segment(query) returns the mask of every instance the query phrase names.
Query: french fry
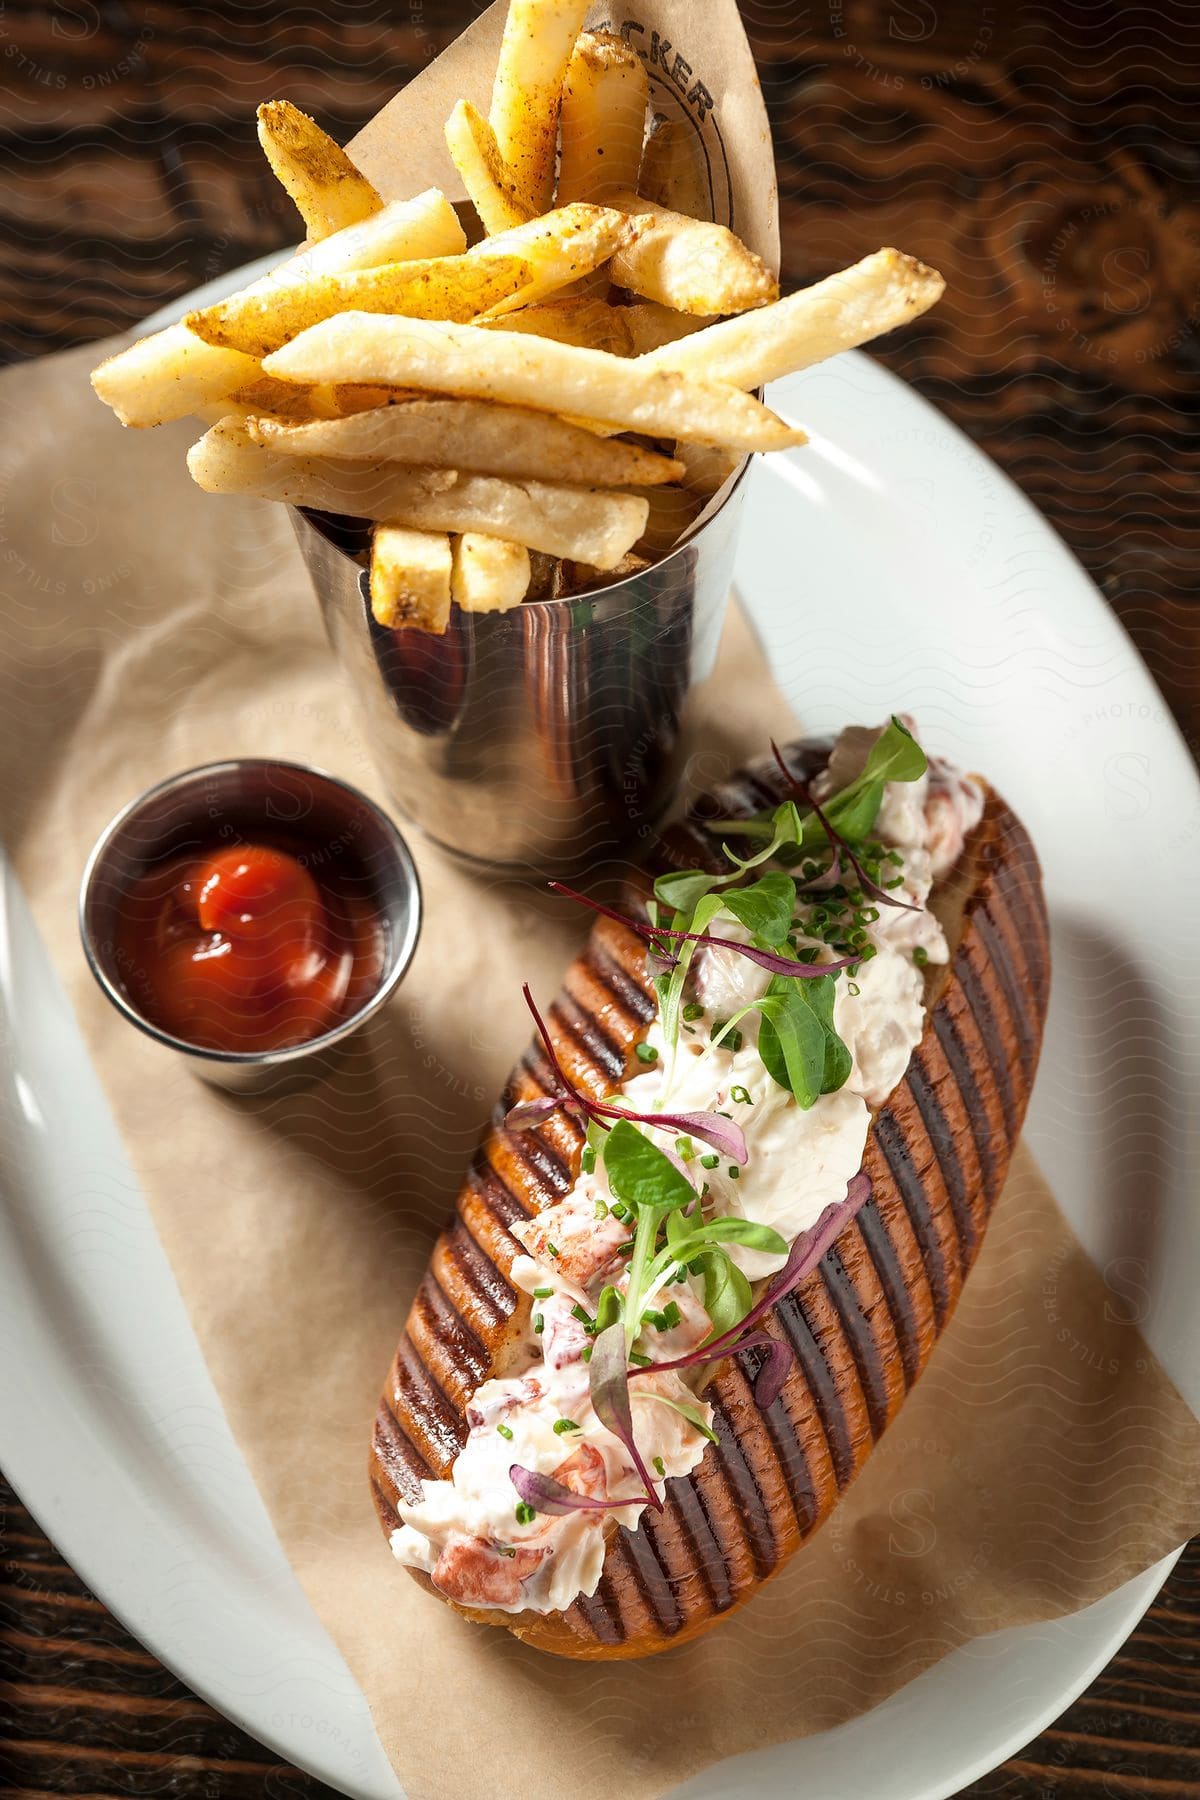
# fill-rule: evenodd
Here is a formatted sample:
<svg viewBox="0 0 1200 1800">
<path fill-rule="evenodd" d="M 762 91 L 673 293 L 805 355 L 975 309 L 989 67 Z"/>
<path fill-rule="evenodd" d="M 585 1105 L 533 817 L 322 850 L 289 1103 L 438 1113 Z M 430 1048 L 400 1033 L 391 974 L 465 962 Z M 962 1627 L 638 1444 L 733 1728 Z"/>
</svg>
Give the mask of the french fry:
<svg viewBox="0 0 1200 1800">
<path fill-rule="evenodd" d="M 419 399 L 339 418 L 296 424 L 269 417 L 250 419 L 247 430 L 253 441 L 280 454 L 365 462 L 393 461 L 422 466 L 439 466 L 498 476 L 556 481 L 568 473 L 574 486 L 650 486 L 681 480 L 683 464 L 627 442 L 602 438 L 546 414 L 477 400 Z"/>
<path fill-rule="evenodd" d="M 445 136 L 452 159 L 486 233 L 493 235 L 526 222 L 531 216 L 512 171 L 501 154 L 491 125 L 469 102 L 460 99 L 446 123 Z"/>
<path fill-rule="evenodd" d="M 356 464 L 325 459 L 279 456 L 253 442 L 239 417 L 212 427 L 188 453 L 188 467 L 197 484 L 211 493 L 242 494 L 433 532 L 479 532 L 607 569 L 616 565 L 645 529 L 649 508 L 644 496 L 530 481 L 518 482 L 442 469 L 422 470 L 399 464 Z"/>
<path fill-rule="evenodd" d="M 101 363 L 90 378 L 95 391 L 126 426 L 147 427 L 184 417 L 212 405 L 261 376 L 259 361 L 237 350 L 215 349 L 200 340 L 178 323 L 137 342 Z"/>
<path fill-rule="evenodd" d="M 639 365 L 686 374 L 700 373 L 751 390 L 861 344 L 914 319 L 934 304 L 945 288 L 942 276 L 916 259 L 886 247 L 850 267 L 761 310 L 712 325 L 681 342 L 663 347 L 638 359 Z"/>
<path fill-rule="evenodd" d="M 267 374 L 305 382 L 377 382 L 503 402 L 572 415 L 627 431 L 749 450 L 783 448 L 806 441 L 803 433 L 786 425 L 751 397 L 721 383 L 683 377 L 647 367 L 648 358 L 626 359 L 522 334 L 484 331 L 476 326 L 345 313 L 311 328 L 263 361 Z"/>
<path fill-rule="evenodd" d="M 127 426 L 147 427 L 196 413 L 236 394 L 243 404 L 241 391 L 261 378 L 259 364 L 242 352 L 206 345 L 182 325 L 175 325 L 141 340 L 103 363 L 92 377 L 95 390 Z M 314 275 L 339 273 L 409 256 L 449 255 L 464 250 L 467 242 L 452 207 L 441 192 L 432 189 L 409 201 L 391 203 L 365 222 L 344 229 L 299 253 L 234 297 L 240 302 L 278 293 L 285 284 Z M 245 403 L 258 410 L 283 410 L 284 402 L 250 400 Z"/>
<path fill-rule="evenodd" d="M 276 285 L 270 293 L 258 293 L 187 314 L 186 327 L 210 344 L 239 349 L 260 359 L 312 325 L 346 310 L 465 321 L 488 311 L 531 282 L 532 266 L 515 255 L 478 258 L 461 255 L 395 263 L 344 274 L 323 275 Z"/>
<path fill-rule="evenodd" d="M 387 523 L 377 524 L 371 536 L 370 589 L 372 614 L 381 627 L 410 627 L 437 634 L 445 633 L 449 621 L 451 601 L 452 555 L 450 540 L 446 534 L 422 531 Z"/>
<path fill-rule="evenodd" d="M 610 259 L 631 236 L 636 227 L 622 211 L 576 202 L 481 242 L 468 253 L 472 260 L 515 255 L 531 266 L 530 281 L 517 292 L 491 310 L 494 317 L 531 304 L 585 276 Z"/>
<path fill-rule="evenodd" d="M 489 119 L 502 157 L 512 171 L 530 215 L 543 212 L 549 203 L 553 178 L 562 84 L 590 0 L 510 0 L 492 93 Z"/>
<path fill-rule="evenodd" d="M 390 202 L 367 219 L 345 227 L 318 242 L 306 245 L 300 252 L 241 292 L 265 295 L 281 283 L 323 275 L 344 273 L 391 263 L 462 254 L 467 248 L 467 239 L 452 205 L 441 191 L 432 187 L 409 200 Z"/>
<path fill-rule="evenodd" d="M 489 535 L 468 532 L 454 539 L 451 596 L 465 613 L 506 612 L 521 603 L 529 587 L 531 572 L 529 552 L 524 546 Z"/>
<path fill-rule="evenodd" d="M 631 213 L 638 228 L 612 258 L 611 281 L 682 313 L 707 315 L 739 313 L 778 299 L 778 283 L 765 264 L 725 227 L 660 208 L 630 191 L 613 194 L 614 203 Z"/>
<path fill-rule="evenodd" d="M 615 309 L 622 318 L 632 354 L 643 355 L 668 343 L 672 343 L 713 322 L 711 316 L 689 315 L 651 301 L 641 301 L 635 304 Z"/>
<path fill-rule="evenodd" d="M 609 32 L 583 32 L 578 38 L 563 81 L 561 112 L 561 147 L 557 195 L 559 204 L 580 200 L 599 201 L 614 190 L 637 189 L 645 129 L 649 81 L 644 63 L 623 39 Z"/>
<path fill-rule="evenodd" d="M 258 107 L 258 139 L 274 173 L 296 205 L 313 241 L 364 220 L 382 207 L 381 197 L 344 151 L 311 118 L 286 101 L 270 101 Z"/>
<path fill-rule="evenodd" d="M 688 123 L 678 119 L 663 119 L 656 122 L 645 142 L 639 178 L 628 185 L 659 206 L 694 219 L 709 219 L 713 210 L 712 183 L 699 136 Z"/>
<path fill-rule="evenodd" d="M 487 328 L 521 332 L 587 348 L 593 348 L 624 356 L 641 353 L 627 323 L 627 314 L 638 309 L 615 307 L 600 299 L 573 296 L 522 307 L 495 318 L 487 318 L 476 321 Z"/>
</svg>

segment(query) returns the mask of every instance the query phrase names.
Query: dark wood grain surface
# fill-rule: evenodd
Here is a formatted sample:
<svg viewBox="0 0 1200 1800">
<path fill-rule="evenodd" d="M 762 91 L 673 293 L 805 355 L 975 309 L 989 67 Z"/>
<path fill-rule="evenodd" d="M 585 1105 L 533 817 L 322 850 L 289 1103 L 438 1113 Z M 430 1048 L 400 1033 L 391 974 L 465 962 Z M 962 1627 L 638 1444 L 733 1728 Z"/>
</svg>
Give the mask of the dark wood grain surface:
<svg viewBox="0 0 1200 1800">
<path fill-rule="evenodd" d="M 945 271 L 950 291 L 934 316 L 877 353 L 982 445 L 1039 506 L 1092 574 L 1144 654 L 1194 751 L 1200 742 L 1200 8 L 1179 0 L 1144 7 L 1111 0 L 810 0 L 742 0 L 780 150 L 786 279 L 804 283 L 885 242 L 918 253 Z M 295 216 L 263 165 L 254 139 L 253 110 L 261 98 L 286 95 L 346 137 L 479 10 L 467 0 L 341 0 L 324 8 L 299 0 L 3 0 L 0 16 L 0 359 L 31 357 L 128 327 L 178 293 L 298 236 Z M 0 1483 L 0 1792 L 244 1800 L 328 1793 L 224 1720 L 158 1664 L 84 1588 L 7 1489 Z M 1200 1798 L 1200 1548 L 1193 1545 L 1138 1630 L 1090 1691 L 1022 1753 L 966 1791 L 1011 1800 Z"/>
</svg>

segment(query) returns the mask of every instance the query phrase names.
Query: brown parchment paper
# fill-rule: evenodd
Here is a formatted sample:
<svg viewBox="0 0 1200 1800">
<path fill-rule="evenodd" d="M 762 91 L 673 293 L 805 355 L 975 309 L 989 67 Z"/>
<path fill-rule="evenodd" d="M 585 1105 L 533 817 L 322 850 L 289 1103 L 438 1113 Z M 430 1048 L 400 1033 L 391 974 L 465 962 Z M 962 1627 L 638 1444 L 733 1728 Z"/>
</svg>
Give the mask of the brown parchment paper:
<svg viewBox="0 0 1200 1800">
<path fill-rule="evenodd" d="M 298 1577 L 366 1692 L 381 1737 L 409 1794 L 422 1800 L 556 1800 L 579 1790 L 651 1797 L 715 1759 L 824 1728 L 866 1709 L 961 1642 L 1008 1624 L 1049 1619 L 1097 1599 L 1196 1531 L 1200 1428 L 1072 1237 L 1031 1162 L 1019 1158 L 961 1305 L 905 1410 L 832 1521 L 772 1584 L 704 1641 L 642 1664 L 573 1666 L 540 1656 L 501 1632 L 472 1627 L 422 1592 L 391 1560 L 373 1515 L 364 1462 L 375 1400 L 425 1256 L 504 1074 L 529 1034 L 518 983 L 551 995 L 584 927 L 533 889 L 481 881 L 415 840 L 426 900 L 423 942 L 397 1000 L 359 1041 L 335 1084 L 285 1100 L 237 1102 L 205 1088 L 118 1018 L 89 979 L 75 935 L 74 895 L 87 848 L 118 806 L 165 773 L 220 754 L 278 754 L 317 761 L 382 797 L 352 699 L 334 670 L 283 511 L 254 501 L 215 501 L 191 487 L 182 464 L 190 427 L 125 433 L 89 394 L 86 349 L 0 377 L 0 826 L 103 1079 L 230 1422 Z M 718 668 L 700 703 L 709 722 L 700 779 L 717 779 L 790 722 L 745 625 L 734 612 Z"/>
</svg>

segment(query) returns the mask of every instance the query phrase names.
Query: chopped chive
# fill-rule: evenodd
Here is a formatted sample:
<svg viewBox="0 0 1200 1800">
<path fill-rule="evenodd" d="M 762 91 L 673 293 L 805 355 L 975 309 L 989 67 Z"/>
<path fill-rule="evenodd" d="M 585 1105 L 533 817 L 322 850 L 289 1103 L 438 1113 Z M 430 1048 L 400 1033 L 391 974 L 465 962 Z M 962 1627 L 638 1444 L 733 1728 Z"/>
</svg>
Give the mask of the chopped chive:
<svg viewBox="0 0 1200 1800">
<path fill-rule="evenodd" d="M 682 1017 L 685 1021 L 692 1022 L 701 1018 L 705 1009 L 697 1002 L 688 1002 L 682 1010 Z"/>
<path fill-rule="evenodd" d="M 601 1222 L 608 1214 L 609 1208 L 606 1202 L 601 1198 L 597 1198 L 595 1205 L 595 1211 L 594 1215 L 596 1220 Z"/>
<path fill-rule="evenodd" d="M 595 1171 L 597 1156 L 595 1148 L 590 1145 L 585 1145 L 581 1155 L 581 1172 L 590 1174 Z"/>
<path fill-rule="evenodd" d="M 571 1309 L 572 1316 L 585 1325 L 590 1327 L 593 1323 L 592 1317 L 580 1303 L 574 1303 Z"/>
<path fill-rule="evenodd" d="M 655 1047 L 645 1043 L 636 1045 L 635 1053 L 639 1061 L 649 1065 L 657 1062 L 659 1053 Z"/>
<path fill-rule="evenodd" d="M 700 1163 L 703 1168 L 708 1169 L 713 1169 L 717 1167 L 719 1162 L 719 1156 L 715 1153 L 709 1153 L 700 1157 Z"/>
<path fill-rule="evenodd" d="M 610 1209 L 614 1217 L 623 1223 L 628 1222 L 630 1215 L 625 1203 L 621 1201 L 617 1201 L 612 1204 Z"/>
<path fill-rule="evenodd" d="M 539 1312 L 534 1315 L 532 1321 L 532 1328 L 534 1333 L 540 1335 L 544 1330 L 544 1318 L 543 1314 Z"/>
<path fill-rule="evenodd" d="M 653 1465 L 660 1478 L 665 1478 L 666 1473 L 664 1459 L 660 1456 L 653 1457 Z"/>
<path fill-rule="evenodd" d="M 589 1343 L 583 1349 L 581 1353 L 581 1359 L 584 1364 L 589 1363 L 591 1359 L 593 1349 L 593 1345 Z"/>
<path fill-rule="evenodd" d="M 681 1314 L 677 1302 L 671 1301 L 663 1310 L 660 1316 L 661 1322 L 658 1329 L 669 1330 L 678 1326 L 681 1320 Z"/>
<path fill-rule="evenodd" d="M 640 1367 L 646 1367 L 651 1365 L 651 1358 L 639 1352 L 630 1350 L 629 1360 L 636 1365 Z"/>
<path fill-rule="evenodd" d="M 532 1523 L 536 1518 L 536 1509 L 529 1503 L 521 1500 L 515 1508 L 515 1516 L 518 1523 L 524 1525 Z"/>
<path fill-rule="evenodd" d="M 507 1425 L 500 1423 L 496 1428 L 498 1433 L 504 1438 L 511 1441 L 513 1438 L 513 1431 Z"/>
<path fill-rule="evenodd" d="M 507 1558 L 511 1558 L 516 1555 L 516 1551 L 514 1547 L 510 1546 L 500 1545 L 496 1546 L 498 1554 Z"/>
<path fill-rule="evenodd" d="M 578 1431 L 582 1428 L 574 1421 L 568 1418 L 559 1418 L 554 1422 L 553 1429 L 556 1434 L 561 1435 L 567 1432 Z"/>
<path fill-rule="evenodd" d="M 753 1105 L 753 1100 L 745 1086 L 735 1084 L 730 1091 L 730 1096 L 733 1101 L 740 1104 Z"/>
<path fill-rule="evenodd" d="M 729 1028 L 728 1021 L 716 1021 L 711 1029 L 710 1034 L 710 1040 L 714 1041 L 720 1039 L 722 1046 L 734 1054 L 741 1048 L 743 1039 L 741 1032 L 735 1028 Z"/>
<path fill-rule="evenodd" d="M 533 1297 L 539 1299 L 545 1299 L 553 1297 L 554 1291 L 553 1287 L 543 1286 L 533 1289 Z"/>
<path fill-rule="evenodd" d="M 733 1180 L 740 1179 L 740 1170 L 737 1164 L 729 1164 L 727 1171 L 728 1177 Z"/>
<path fill-rule="evenodd" d="M 929 959 L 927 950 L 922 946 L 916 946 L 913 950 L 912 954 L 914 963 L 919 967 L 923 967 L 927 965 Z"/>
<path fill-rule="evenodd" d="M 675 1149 L 681 1160 L 685 1162 L 692 1160 L 694 1156 L 694 1146 L 690 1137 L 682 1136 L 675 1139 Z"/>
<path fill-rule="evenodd" d="M 617 1254 L 624 1256 L 630 1255 L 633 1251 L 635 1240 L 631 1238 L 617 1247 Z"/>
<path fill-rule="evenodd" d="M 546 1248 L 550 1255 L 557 1259 L 561 1254 L 553 1242 L 547 1240 L 546 1244 Z"/>
</svg>

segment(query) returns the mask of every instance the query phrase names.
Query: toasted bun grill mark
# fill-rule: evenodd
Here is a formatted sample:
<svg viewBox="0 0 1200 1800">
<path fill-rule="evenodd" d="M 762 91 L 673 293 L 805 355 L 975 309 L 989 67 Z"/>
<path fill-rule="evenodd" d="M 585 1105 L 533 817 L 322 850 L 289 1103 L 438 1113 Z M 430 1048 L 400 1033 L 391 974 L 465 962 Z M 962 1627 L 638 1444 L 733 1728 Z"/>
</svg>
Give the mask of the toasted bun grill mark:
<svg viewBox="0 0 1200 1800">
<path fill-rule="evenodd" d="M 559 1615 L 471 1613 L 552 1652 L 582 1658 L 644 1655 L 693 1638 L 753 1592 L 827 1516 L 897 1412 L 954 1308 L 1004 1180 L 1035 1074 L 1048 990 L 1049 944 L 1038 862 L 1024 829 L 1001 799 L 991 795 L 953 880 L 961 893 L 960 919 L 947 922 L 954 955 L 948 977 L 931 973 L 931 1014 L 906 1078 L 875 1118 L 865 1157 L 874 1195 L 808 1280 L 782 1303 L 768 1324 L 796 1353 L 784 1390 L 766 1413 L 750 1394 L 759 1352 L 723 1362 L 708 1388 L 718 1437 L 691 1476 L 669 1482 L 665 1512 L 645 1515 L 637 1532 L 613 1531 L 598 1591 Z M 466 1435 L 465 1405 L 479 1379 L 502 1372 L 516 1338 L 518 1297 L 505 1272 L 519 1249 L 510 1227 L 567 1192 L 577 1168 L 583 1132 L 561 1113 L 538 1132 L 509 1134 L 502 1119 L 512 1100 L 555 1091 L 547 1059 L 535 1046 L 518 1066 L 418 1293 L 377 1416 L 371 1458 L 374 1495 L 384 1530 L 396 1528 L 398 1499 L 416 1499 L 422 1475 L 446 1476 Z M 618 1080 L 654 1009 L 641 939 L 617 924 L 601 920 L 549 1018 L 558 1051 L 574 1079 L 598 1094 Z M 748 813 L 780 799 L 784 787 L 777 771 L 758 769 L 732 783 L 708 807 L 709 816 Z M 713 860 L 712 841 L 685 823 L 663 847 L 679 865 Z M 827 746 L 798 746 L 788 756 L 802 779 L 823 761 Z"/>
</svg>

